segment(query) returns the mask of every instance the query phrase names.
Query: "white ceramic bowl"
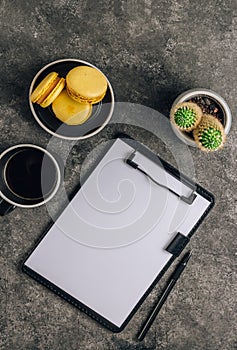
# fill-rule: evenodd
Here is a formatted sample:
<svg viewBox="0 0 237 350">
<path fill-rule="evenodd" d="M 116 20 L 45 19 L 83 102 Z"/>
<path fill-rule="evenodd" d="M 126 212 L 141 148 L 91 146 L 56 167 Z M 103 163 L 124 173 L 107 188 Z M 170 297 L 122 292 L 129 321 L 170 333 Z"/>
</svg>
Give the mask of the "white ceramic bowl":
<svg viewBox="0 0 237 350">
<path fill-rule="evenodd" d="M 67 73 L 73 68 L 80 65 L 86 65 L 95 68 L 100 71 L 97 67 L 88 62 L 77 59 L 62 59 L 50 63 L 45 66 L 36 74 L 31 83 L 29 91 L 29 103 L 32 114 L 37 122 L 44 130 L 52 135 L 63 139 L 74 140 L 86 139 L 100 132 L 109 122 L 112 116 L 114 108 L 114 94 L 113 89 L 107 77 L 105 76 L 107 80 L 108 86 L 106 94 L 102 101 L 97 104 L 94 104 L 92 108 L 92 113 L 89 119 L 84 123 L 80 125 L 68 125 L 60 121 L 55 116 L 52 110 L 52 107 L 42 108 L 37 104 L 31 102 L 30 97 L 33 90 L 46 75 L 54 71 L 58 73 L 60 77 L 66 77 Z"/>
</svg>

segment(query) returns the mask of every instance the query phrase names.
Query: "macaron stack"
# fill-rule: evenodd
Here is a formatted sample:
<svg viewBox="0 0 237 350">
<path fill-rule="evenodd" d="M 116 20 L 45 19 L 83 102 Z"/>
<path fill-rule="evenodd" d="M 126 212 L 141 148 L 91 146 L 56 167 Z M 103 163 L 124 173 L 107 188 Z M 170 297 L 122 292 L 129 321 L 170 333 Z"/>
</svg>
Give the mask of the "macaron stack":
<svg viewBox="0 0 237 350">
<path fill-rule="evenodd" d="M 90 116 L 92 112 L 92 105 L 101 101 L 104 97 L 106 93 L 108 85 L 106 77 L 98 69 L 87 66 L 77 66 L 69 71 L 66 76 L 66 79 L 62 78 L 59 78 L 56 72 L 49 73 L 39 84 L 32 93 L 30 98 L 33 103 L 37 103 L 44 108 L 52 104 L 52 109 L 56 117 L 61 121 L 69 125 L 76 125 L 84 123 Z"/>
<path fill-rule="evenodd" d="M 104 75 L 98 70 L 94 68 L 86 66 L 78 66 L 69 71 L 66 77 L 66 88 L 69 95 L 72 99 L 81 103 L 89 103 L 93 104 L 97 103 L 101 101 L 105 95 L 107 88 L 107 81 Z"/>
<path fill-rule="evenodd" d="M 31 101 L 38 104 L 42 107 L 45 108 L 49 106 L 57 97 L 65 87 L 65 79 L 63 78 L 58 77 L 58 73 L 54 72 L 51 72 L 43 79 L 35 89 L 31 95 Z"/>
</svg>

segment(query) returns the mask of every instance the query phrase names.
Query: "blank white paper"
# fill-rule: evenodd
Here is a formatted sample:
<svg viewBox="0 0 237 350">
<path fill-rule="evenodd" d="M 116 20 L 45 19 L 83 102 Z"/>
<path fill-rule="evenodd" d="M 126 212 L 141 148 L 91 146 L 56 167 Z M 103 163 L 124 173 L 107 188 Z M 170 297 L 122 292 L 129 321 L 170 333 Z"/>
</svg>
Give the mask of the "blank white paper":
<svg viewBox="0 0 237 350">
<path fill-rule="evenodd" d="M 143 295 L 172 256 L 165 249 L 177 232 L 187 235 L 211 203 L 198 194 L 192 205 L 188 205 L 167 190 L 154 184 L 144 175 L 127 165 L 124 161 L 133 150 L 128 144 L 118 138 L 114 143 L 79 191 L 24 264 L 117 326 L 120 327 Z M 192 190 L 138 151 L 134 160 L 152 176 L 160 182 L 168 186 L 180 194 L 189 195 Z"/>
</svg>

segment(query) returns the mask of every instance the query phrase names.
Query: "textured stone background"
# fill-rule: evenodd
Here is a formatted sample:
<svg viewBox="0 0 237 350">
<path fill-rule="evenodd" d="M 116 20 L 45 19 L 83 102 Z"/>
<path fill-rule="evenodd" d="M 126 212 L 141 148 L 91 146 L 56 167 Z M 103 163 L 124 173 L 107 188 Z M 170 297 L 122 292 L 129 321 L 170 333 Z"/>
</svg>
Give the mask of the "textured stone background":
<svg viewBox="0 0 237 350">
<path fill-rule="evenodd" d="M 119 334 L 113 334 L 100 326 L 81 312 L 23 274 L 20 269 L 20 264 L 51 220 L 45 206 L 32 210 L 18 209 L 6 217 L 0 219 L 1 226 L 0 289 L 0 349 L 8 350 L 71 349 L 126 350 L 137 349 L 200 350 L 232 350 L 237 349 L 237 273 L 237 252 L 236 239 L 237 209 L 236 142 L 237 133 L 236 122 L 237 5 L 235 0 L 208 0 L 112 1 L 72 0 L 24 1 L 0 0 L 1 27 L 0 34 L 1 45 L 0 118 L 1 141 L 0 151 L 13 144 L 24 142 L 34 142 L 45 147 L 51 137 L 37 125 L 30 112 L 27 100 L 28 88 L 33 77 L 42 66 L 56 59 L 72 57 L 87 60 L 102 69 L 109 78 L 114 88 L 117 101 L 139 103 L 158 110 L 167 115 L 171 104 L 176 95 L 188 88 L 197 87 L 211 88 L 221 94 L 228 102 L 233 114 L 233 124 L 225 149 L 214 154 L 206 155 L 195 149 L 190 150 L 193 158 L 197 181 L 216 195 L 216 206 L 192 239 L 193 257 L 185 274 L 176 287 L 143 343 L 137 343 L 135 337 L 140 325 L 152 307 L 167 278 L 166 274 L 141 307 L 123 332 Z M 162 149 L 162 157 L 169 161 L 169 154 L 154 136 L 136 127 L 108 125 L 98 136 L 78 143 L 71 152 L 65 174 L 65 185 L 69 194 L 77 184 L 82 163 L 88 152 L 112 135 L 114 130 L 126 131 L 158 153 Z"/>
</svg>

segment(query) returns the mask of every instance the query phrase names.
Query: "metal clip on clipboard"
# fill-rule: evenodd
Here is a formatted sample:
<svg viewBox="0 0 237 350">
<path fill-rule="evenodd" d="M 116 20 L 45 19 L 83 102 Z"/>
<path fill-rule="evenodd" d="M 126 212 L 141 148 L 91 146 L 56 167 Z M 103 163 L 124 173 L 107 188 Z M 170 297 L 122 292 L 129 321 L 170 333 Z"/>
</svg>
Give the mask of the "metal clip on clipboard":
<svg viewBox="0 0 237 350">
<path fill-rule="evenodd" d="M 194 189 L 193 192 L 188 197 L 181 195 L 180 195 L 176 192 L 167 186 L 162 184 L 157 181 L 150 175 L 147 172 L 140 168 L 139 164 L 138 164 L 132 160 L 134 159 L 136 152 L 136 150 L 135 149 L 127 159 L 125 159 L 125 162 L 136 170 L 140 171 L 142 173 L 147 177 L 154 183 L 159 186 L 166 189 L 170 192 L 178 197 L 183 201 L 189 205 L 191 205 L 197 196 L 194 192 Z"/>
</svg>

